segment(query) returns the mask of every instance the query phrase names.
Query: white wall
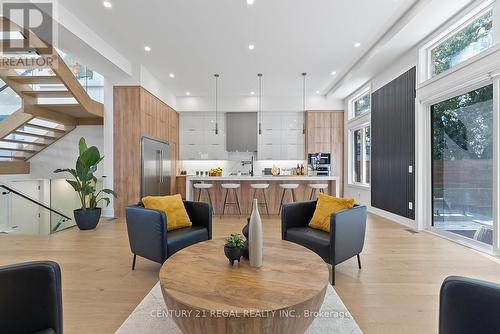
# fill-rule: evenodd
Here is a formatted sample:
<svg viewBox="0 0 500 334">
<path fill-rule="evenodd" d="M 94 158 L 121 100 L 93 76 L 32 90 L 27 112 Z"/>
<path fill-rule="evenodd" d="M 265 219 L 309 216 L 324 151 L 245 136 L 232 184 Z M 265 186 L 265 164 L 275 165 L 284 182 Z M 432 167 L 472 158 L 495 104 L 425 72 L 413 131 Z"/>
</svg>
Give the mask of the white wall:
<svg viewBox="0 0 500 334">
<path fill-rule="evenodd" d="M 302 97 L 294 96 L 265 96 L 262 100 L 262 107 L 263 111 L 300 111 L 303 107 Z M 240 111 L 254 111 L 258 110 L 258 96 L 230 96 L 219 98 L 219 110 L 222 112 L 227 111 L 231 112 Z M 177 112 L 198 111 L 213 111 L 215 107 L 214 97 L 208 96 L 191 96 L 179 97 L 179 95 L 176 99 Z M 327 98 L 318 95 L 307 97 L 306 110 L 343 110 L 343 101 L 338 99 Z"/>
</svg>

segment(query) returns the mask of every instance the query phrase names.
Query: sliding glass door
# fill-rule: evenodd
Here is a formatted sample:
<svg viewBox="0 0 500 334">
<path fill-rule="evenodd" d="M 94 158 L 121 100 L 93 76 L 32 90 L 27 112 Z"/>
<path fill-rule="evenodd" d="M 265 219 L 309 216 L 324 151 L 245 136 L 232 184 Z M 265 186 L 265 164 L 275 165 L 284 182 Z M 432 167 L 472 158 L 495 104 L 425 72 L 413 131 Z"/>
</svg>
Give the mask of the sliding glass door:
<svg viewBox="0 0 500 334">
<path fill-rule="evenodd" d="M 432 178 L 433 226 L 436 229 L 446 231 L 467 239 L 471 239 L 491 246 L 493 238 L 493 84 L 483 87 L 438 103 L 431 106 Z"/>
</svg>

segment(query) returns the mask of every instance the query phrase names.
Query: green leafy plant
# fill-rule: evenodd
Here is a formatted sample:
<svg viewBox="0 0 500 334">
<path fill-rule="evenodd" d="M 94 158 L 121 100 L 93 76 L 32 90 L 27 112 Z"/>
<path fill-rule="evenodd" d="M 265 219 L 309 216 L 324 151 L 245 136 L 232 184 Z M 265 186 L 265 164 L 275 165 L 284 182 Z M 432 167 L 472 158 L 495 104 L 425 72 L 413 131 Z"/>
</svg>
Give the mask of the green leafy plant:
<svg viewBox="0 0 500 334">
<path fill-rule="evenodd" d="M 225 239 L 225 246 L 226 246 L 230 248 L 244 248 L 244 241 L 243 236 L 239 234 L 234 233 Z"/>
<path fill-rule="evenodd" d="M 75 168 L 73 169 L 68 168 L 55 170 L 54 173 L 60 173 L 65 172 L 69 173 L 73 176 L 74 180 L 66 180 L 73 188 L 77 192 L 80 199 L 82 210 L 91 209 L 96 209 L 99 202 L 104 201 L 106 206 L 108 206 L 110 202 L 109 197 L 104 197 L 103 194 L 113 195 L 116 199 L 117 195 L 112 189 L 103 189 L 97 192 L 96 188 L 97 178 L 93 175 L 97 170 L 98 163 L 102 161 L 104 157 L 101 157 L 99 150 L 94 146 L 88 147 L 84 138 L 82 137 L 79 141 L 79 156 L 77 159 Z"/>
</svg>

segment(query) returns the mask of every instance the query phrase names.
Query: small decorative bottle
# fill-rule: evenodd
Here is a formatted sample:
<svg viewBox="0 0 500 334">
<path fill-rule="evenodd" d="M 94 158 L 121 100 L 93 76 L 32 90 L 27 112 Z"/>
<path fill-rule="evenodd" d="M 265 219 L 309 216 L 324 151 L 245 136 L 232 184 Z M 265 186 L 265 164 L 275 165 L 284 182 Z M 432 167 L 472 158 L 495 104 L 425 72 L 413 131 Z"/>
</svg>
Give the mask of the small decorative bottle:
<svg viewBox="0 0 500 334">
<path fill-rule="evenodd" d="M 262 223 L 260 215 L 258 209 L 258 202 L 255 198 L 253 202 L 253 207 L 249 223 L 249 261 L 251 267 L 262 267 L 263 242 L 263 238 Z"/>
</svg>

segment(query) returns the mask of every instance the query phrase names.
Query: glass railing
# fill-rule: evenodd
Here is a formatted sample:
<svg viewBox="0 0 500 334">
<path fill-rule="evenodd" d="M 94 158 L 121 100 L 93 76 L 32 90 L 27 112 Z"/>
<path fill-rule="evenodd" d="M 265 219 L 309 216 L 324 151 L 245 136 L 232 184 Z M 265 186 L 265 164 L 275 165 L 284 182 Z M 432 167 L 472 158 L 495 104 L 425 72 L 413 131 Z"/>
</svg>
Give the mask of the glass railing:
<svg viewBox="0 0 500 334">
<path fill-rule="evenodd" d="M 0 79 L 0 121 L 6 118 L 13 113 L 20 109 L 22 105 L 22 100 L 5 82 Z"/>
<path fill-rule="evenodd" d="M 74 220 L 69 216 L 7 185 L 0 184 L 0 233 L 17 234 L 42 235 L 48 235 L 57 232 L 75 225 Z"/>
</svg>

